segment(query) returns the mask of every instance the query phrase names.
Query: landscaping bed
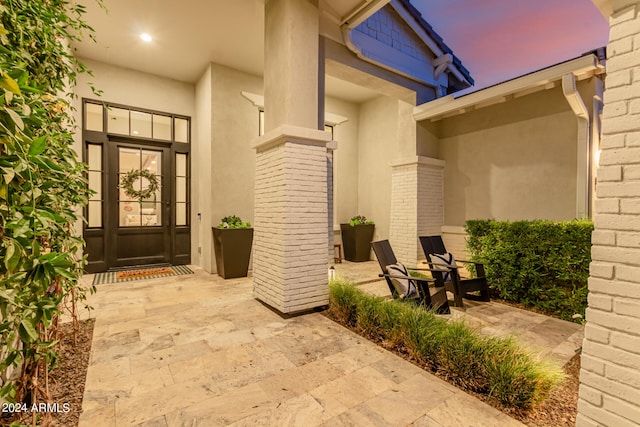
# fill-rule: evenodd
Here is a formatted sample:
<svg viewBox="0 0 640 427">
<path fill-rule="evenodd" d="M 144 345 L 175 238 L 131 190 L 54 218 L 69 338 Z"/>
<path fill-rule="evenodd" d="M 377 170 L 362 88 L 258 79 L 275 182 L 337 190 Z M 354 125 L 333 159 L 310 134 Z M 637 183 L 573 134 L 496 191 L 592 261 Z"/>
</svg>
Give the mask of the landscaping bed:
<svg viewBox="0 0 640 427">
<path fill-rule="evenodd" d="M 72 427 L 77 426 L 82 409 L 82 404 L 93 333 L 94 319 L 81 322 L 77 333 L 75 344 L 72 323 L 67 323 L 60 325 L 60 333 L 61 339 L 56 348 L 59 356 L 58 364 L 49 375 L 49 393 L 51 398 L 50 402 L 58 404 L 59 412 L 51 412 L 52 418 L 37 421 L 38 425 L 49 426 Z M 27 425 L 31 425 L 32 421 L 31 413 L 21 419 L 0 418 L 0 425 L 9 425 L 13 422 L 20 422 Z"/>
<path fill-rule="evenodd" d="M 448 322 L 419 307 L 396 301 L 389 301 L 366 294 L 345 281 L 334 281 L 331 285 L 329 310 L 325 311 L 328 317 L 424 369 L 429 371 L 513 417 L 532 427 L 575 425 L 577 408 L 580 361 L 579 356 L 574 357 L 564 368 L 564 375 L 556 366 L 538 361 L 509 339 L 489 337 L 480 334 L 460 322 Z"/>
</svg>

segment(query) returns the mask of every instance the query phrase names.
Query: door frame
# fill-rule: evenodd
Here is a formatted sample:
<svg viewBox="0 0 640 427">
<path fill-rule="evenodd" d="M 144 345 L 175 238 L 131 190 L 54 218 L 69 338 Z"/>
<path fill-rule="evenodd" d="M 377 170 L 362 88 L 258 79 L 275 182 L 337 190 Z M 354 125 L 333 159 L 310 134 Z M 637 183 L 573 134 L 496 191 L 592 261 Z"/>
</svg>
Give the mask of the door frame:
<svg viewBox="0 0 640 427">
<path fill-rule="evenodd" d="M 191 261 L 191 117 L 182 115 L 90 99 L 82 98 L 82 145 L 83 161 L 87 161 L 89 145 L 97 145 L 101 147 L 101 177 L 100 182 L 102 199 L 96 203 L 101 203 L 100 214 L 101 222 L 100 226 L 89 226 L 89 206 L 84 206 L 83 236 L 86 242 L 84 254 L 87 258 L 86 272 L 91 273 L 123 268 L 113 257 L 114 245 L 112 231 L 117 231 L 119 218 L 117 207 L 117 184 L 118 177 L 117 162 L 109 159 L 113 154 L 117 155 L 119 146 L 132 146 L 163 151 L 163 174 L 162 191 L 164 204 L 163 208 L 163 217 L 167 219 L 163 227 L 168 227 L 168 257 L 163 257 L 165 263 L 170 263 L 174 265 L 187 264 Z M 125 109 L 131 111 L 171 117 L 171 140 L 163 140 L 112 133 L 108 133 L 108 116 L 107 112 L 110 107 Z M 185 184 L 186 200 L 182 203 L 186 222 L 182 225 L 176 225 L 177 196 L 176 161 L 177 155 L 186 155 L 186 176 L 182 177 Z M 87 114 L 87 104 L 102 106 L 102 131 L 86 130 Z M 186 142 L 176 140 L 176 125 L 178 121 L 186 122 Z"/>
</svg>

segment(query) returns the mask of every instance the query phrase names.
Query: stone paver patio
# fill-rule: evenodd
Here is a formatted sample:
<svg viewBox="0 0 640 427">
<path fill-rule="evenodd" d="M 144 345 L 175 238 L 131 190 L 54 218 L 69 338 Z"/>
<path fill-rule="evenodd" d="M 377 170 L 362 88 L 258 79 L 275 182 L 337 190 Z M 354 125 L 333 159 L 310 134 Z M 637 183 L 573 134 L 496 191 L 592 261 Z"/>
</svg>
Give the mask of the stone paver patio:
<svg viewBox="0 0 640 427">
<path fill-rule="evenodd" d="M 95 311 L 91 314 L 96 320 L 80 425 L 86 426 L 332 425 L 500 426 L 518 426 L 522 424 L 393 354 L 378 347 L 317 313 L 285 319 L 253 298 L 251 278 L 225 280 L 194 267 L 195 274 L 191 275 L 98 286 L 98 293 L 88 298 Z M 489 308 L 478 308 L 487 318 L 499 315 Z M 514 324 L 527 322 L 515 316 Z M 89 282 L 93 276 L 87 275 L 82 280 Z"/>
</svg>

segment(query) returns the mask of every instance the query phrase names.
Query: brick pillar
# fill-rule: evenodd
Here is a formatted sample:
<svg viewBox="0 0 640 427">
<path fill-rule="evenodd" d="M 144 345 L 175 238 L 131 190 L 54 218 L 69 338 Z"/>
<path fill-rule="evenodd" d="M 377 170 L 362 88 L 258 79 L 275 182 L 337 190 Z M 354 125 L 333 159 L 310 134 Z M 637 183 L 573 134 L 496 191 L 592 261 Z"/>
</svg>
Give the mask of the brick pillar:
<svg viewBox="0 0 640 427">
<path fill-rule="evenodd" d="M 425 258 L 417 237 L 423 235 L 440 234 L 441 227 L 444 223 L 444 206 L 443 197 L 444 175 L 444 161 L 420 156 L 391 162 L 392 172 L 391 219 L 389 240 L 399 261 L 414 267 L 418 261 Z"/>
<path fill-rule="evenodd" d="M 283 313 L 292 313 L 328 304 L 327 271 L 328 267 L 327 250 L 328 245 L 327 168 L 327 142 L 331 139 L 330 134 L 322 131 L 286 126 L 265 135 L 254 147 L 258 153 L 256 157 L 253 274 L 254 296 Z"/>
<path fill-rule="evenodd" d="M 592 254 L 589 283 L 589 304 L 583 349 L 577 426 L 640 426 L 640 16 L 640 1 L 615 2 L 598 1 L 602 9 L 627 5 L 612 12 L 610 19 L 610 43 L 608 50 L 606 89 L 604 96 L 603 134 L 597 179 Z"/>
<path fill-rule="evenodd" d="M 267 132 L 253 144 L 256 154 L 253 272 L 254 296 L 283 313 L 293 313 L 328 304 L 328 219 L 327 144 L 331 139 L 331 134 L 317 129 L 320 118 L 318 105 L 320 87 L 318 74 L 320 69 L 318 0 L 265 0 L 265 128 Z"/>
</svg>

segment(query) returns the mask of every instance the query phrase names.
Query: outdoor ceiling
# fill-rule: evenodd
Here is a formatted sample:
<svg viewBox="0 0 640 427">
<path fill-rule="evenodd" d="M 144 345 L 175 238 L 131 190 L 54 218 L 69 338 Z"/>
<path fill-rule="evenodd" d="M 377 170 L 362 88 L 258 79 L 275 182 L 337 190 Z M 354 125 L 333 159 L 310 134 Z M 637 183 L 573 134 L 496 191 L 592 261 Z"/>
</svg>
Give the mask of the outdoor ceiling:
<svg viewBox="0 0 640 427">
<path fill-rule="evenodd" d="M 80 0 L 87 8 L 86 21 L 95 29 L 96 43 L 86 40 L 81 44 L 75 46 L 80 57 L 195 84 L 210 61 L 256 75 L 263 75 L 264 18 L 264 0 L 184 0 L 180 2 L 173 0 L 104 0 L 105 10 L 92 0 Z M 353 102 L 362 102 L 379 95 L 374 91 L 334 78 L 327 78 L 326 91 L 328 95 Z M 350 10 L 358 9 L 372 1 L 368 0 L 321 0 L 321 5 L 341 15 L 335 17 L 337 21 L 347 16 Z M 149 43 L 140 40 L 141 33 L 149 33 L 154 39 Z"/>
</svg>

